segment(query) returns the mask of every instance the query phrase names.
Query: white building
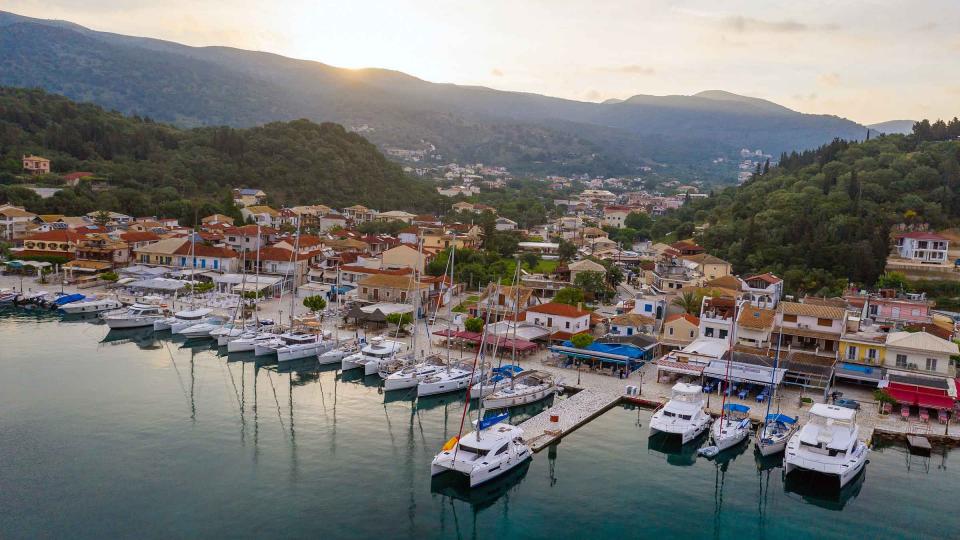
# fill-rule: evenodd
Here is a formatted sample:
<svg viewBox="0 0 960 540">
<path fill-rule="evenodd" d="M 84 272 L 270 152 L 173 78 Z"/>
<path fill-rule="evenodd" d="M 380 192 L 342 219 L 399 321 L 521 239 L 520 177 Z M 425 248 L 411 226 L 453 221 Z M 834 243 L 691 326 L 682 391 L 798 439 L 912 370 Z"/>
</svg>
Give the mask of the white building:
<svg viewBox="0 0 960 540">
<path fill-rule="evenodd" d="M 936 234 L 924 232 L 911 232 L 902 234 L 897 237 L 897 247 L 900 257 L 924 264 L 944 264 L 948 259 L 948 253 L 949 241 L 944 237 Z"/>
<path fill-rule="evenodd" d="M 590 312 L 584 311 L 570 305 L 551 302 L 527 308 L 525 318 L 526 322 L 551 330 L 554 339 L 567 339 L 573 335 L 589 331 L 590 327 Z"/>
<path fill-rule="evenodd" d="M 775 309 L 782 296 L 783 290 L 783 280 L 775 275 L 768 273 L 751 276 L 742 280 L 741 291 L 744 293 L 742 297 L 755 307 L 767 309 Z"/>
</svg>

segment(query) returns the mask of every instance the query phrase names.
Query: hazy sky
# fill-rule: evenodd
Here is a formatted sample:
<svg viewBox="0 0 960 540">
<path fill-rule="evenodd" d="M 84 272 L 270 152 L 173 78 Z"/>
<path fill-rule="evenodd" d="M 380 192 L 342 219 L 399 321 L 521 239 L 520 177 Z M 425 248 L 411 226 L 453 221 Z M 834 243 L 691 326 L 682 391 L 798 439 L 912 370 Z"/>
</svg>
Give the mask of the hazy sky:
<svg viewBox="0 0 960 540">
<path fill-rule="evenodd" d="M 769 99 L 804 112 L 837 114 L 860 122 L 960 116 L 960 0 L 794 0 L 790 1 L 702 0 L 449 0 L 237 0 L 229 1 L 195 0 L 134 1 L 124 0 L 3 0 L 0 8 L 29 16 L 66 19 L 94 29 L 166 39 L 192 45 L 226 45 L 260 50 L 347 67 L 381 67 L 399 70 L 431 81 L 471 84 L 592 101 L 638 94 L 689 94 L 708 89 L 721 89 Z"/>
</svg>

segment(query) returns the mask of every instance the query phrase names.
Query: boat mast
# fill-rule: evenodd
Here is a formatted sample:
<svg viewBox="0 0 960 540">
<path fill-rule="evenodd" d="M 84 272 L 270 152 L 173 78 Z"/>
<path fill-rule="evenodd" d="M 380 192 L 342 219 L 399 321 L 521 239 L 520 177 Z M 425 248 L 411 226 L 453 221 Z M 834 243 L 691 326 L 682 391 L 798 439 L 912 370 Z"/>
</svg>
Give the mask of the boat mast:
<svg viewBox="0 0 960 540">
<path fill-rule="evenodd" d="M 782 331 L 778 335 L 778 339 L 775 357 L 774 367 L 771 376 L 771 397 L 767 403 L 767 409 L 764 418 L 762 433 L 766 434 L 766 429 L 768 425 L 768 419 L 772 402 L 776 396 L 776 391 L 775 378 L 779 362 L 780 349 L 782 340 Z"/>
<path fill-rule="evenodd" d="M 453 299 L 455 283 L 454 273 L 456 242 L 454 242 L 451 247 L 451 251 L 449 261 L 450 278 L 451 300 Z M 450 336 L 451 330 L 448 324 L 447 331 L 447 353 L 446 364 L 450 366 Z M 439 312 L 439 303 L 437 309 Z M 446 272 L 444 274 L 446 277 Z"/>
<path fill-rule="evenodd" d="M 301 220 L 298 218 L 295 238 L 294 249 L 291 255 L 292 272 L 291 291 L 291 305 L 290 318 L 291 332 L 293 329 L 294 315 L 296 303 L 296 291 L 297 271 L 296 264 L 298 260 L 300 237 L 300 226 Z"/>
<path fill-rule="evenodd" d="M 736 299 L 731 322 L 731 330 L 729 334 L 729 348 L 728 346 L 729 357 L 726 363 L 725 380 L 725 384 L 726 388 L 724 390 L 721 407 L 720 424 L 722 428 L 725 417 L 725 405 L 727 394 L 728 396 L 730 382 L 729 378 L 731 365 L 733 360 L 733 354 L 734 336 L 737 320 L 738 305 Z"/>
</svg>

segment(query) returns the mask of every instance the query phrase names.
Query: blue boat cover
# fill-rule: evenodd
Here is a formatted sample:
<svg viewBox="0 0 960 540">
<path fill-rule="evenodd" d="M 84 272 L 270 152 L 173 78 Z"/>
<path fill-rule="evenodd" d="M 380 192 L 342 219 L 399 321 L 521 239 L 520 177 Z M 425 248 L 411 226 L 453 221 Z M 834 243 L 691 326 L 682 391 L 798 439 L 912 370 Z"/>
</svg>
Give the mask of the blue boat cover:
<svg viewBox="0 0 960 540">
<path fill-rule="evenodd" d="M 483 430 L 504 420 L 509 417 L 509 413 L 502 413 L 502 414 L 482 419 L 479 422 L 478 429 Z"/>
<path fill-rule="evenodd" d="M 85 295 L 77 293 L 79 294 L 71 294 L 60 297 L 53 301 L 55 305 L 60 306 L 70 303 L 79 301 L 84 299 Z"/>
<path fill-rule="evenodd" d="M 724 409 L 731 412 L 735 412 L 746 413 L 750 411 L 750 407 L 744 405 L 733 403 L 729 403 L 724 405 Z"/>
<path fill-rule="evenodd" d="M 786 424 L 794 424 L 796 421 L 796 419 L 783 414 L 768 414 L 766 420 L 768 422 L 780 422 Z"/>
<path fill-rule="evenodd" d="M 520 366 L 507 364 L 502 366 L 493 368 L 492 371 L 495 373 L 501 373 L 506 374 L 519 373 L 523 371 L 523 370 Z"/>
</svg>

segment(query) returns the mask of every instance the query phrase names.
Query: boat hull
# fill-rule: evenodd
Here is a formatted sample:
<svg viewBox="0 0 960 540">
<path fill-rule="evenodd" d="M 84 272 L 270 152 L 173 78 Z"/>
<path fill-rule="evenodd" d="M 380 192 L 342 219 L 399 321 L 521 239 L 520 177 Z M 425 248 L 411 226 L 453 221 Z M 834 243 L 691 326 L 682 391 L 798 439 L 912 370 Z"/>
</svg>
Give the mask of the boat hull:
<svg viewBox="0 0 960 540">
<path fill-rule="evenodd" d="M 865 444 L 859 442 L 851 458 L 844 461 L 833 461 L 827 462 L 802 456 L 790 450 L 785 454 L 784 463 L 785 476 L 797 470 L 803 470 L 823 475 L 837 479 L 841 489 L 860 473 L 866 466 L 868 450 Z"/>
<path fill-rule="evenodd" d="M 318 361 L 321 365 L 332 364 L 340 362 L 347 356 L 348 356 L 348 352 L 337 349 L 334 349 L 318 355 Z"/>
<path fill-rule="evenodd" d="M 60 309 L 64 314 L 96 313 L 123 308 L 121 302 L 111 301 L 106 301 L 104 302 L 72 304 L 67 304 L 61 307 Z"/>
<path fill-rule="evenodd" d="M 545 399 L 556 392 L 556 387 L 549 387 L 544 389 L 533 392 L 525 393 L 519 393 L 511 396 L 499 397 L 493 394 L 483 399 L 483 406 L 488 409 L 508 408 L 510 407 L 527 405 Z"/>
<path fill-rule="evenodd" d="M 154 319 L 107 319 L 104 321 L 107 326 L 112 329 L 138 328 L 147 327 L 152 327 Z"/>
<path fill-rule="evenodd" d="M 665 424 L 651 420 L 650 427 L 650 434 L 653 435 L 661 434 L 665 436 L 680 438 L 681 444 L 686 444 L 696 439 L 709 428 L 711 422 L 709 418 L 701 422 L 680 425 L 674 424 Z"/>
<path fill-rule="evenodd" d="M 460 378 L 450 378 L 434 382 L 422 381 L 417 386 L 417 395 L 420 397 L 435 395 L 463 390 L 471 386 L 475 378 L 468 374 Z"/>
</svg>

